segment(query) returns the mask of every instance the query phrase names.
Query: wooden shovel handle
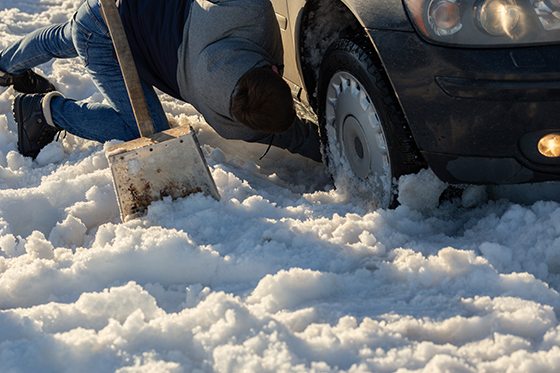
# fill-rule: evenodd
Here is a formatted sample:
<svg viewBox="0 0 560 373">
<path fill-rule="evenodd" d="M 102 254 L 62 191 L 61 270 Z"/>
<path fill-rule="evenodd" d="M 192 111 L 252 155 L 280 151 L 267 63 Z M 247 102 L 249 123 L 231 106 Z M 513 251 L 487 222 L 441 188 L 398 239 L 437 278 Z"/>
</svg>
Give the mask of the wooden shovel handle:
<svg viewBox="0 0 560 373">
<path fill-rule="evenodd" d="M 105 21 L 110 33 L 125 83 L 139 131 L 142 137 L 147 137 L 155 132 L 153 125 L 142 89 L 140 81 L 123 25 L 114 0 L 100 0 L 101 8 Z"/>
</svg>

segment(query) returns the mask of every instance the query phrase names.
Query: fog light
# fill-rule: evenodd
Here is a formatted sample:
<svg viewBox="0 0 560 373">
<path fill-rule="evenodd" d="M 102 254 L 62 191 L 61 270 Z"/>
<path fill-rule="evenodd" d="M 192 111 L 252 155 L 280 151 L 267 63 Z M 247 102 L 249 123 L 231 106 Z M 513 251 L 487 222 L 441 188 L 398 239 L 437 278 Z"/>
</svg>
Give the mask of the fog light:
<svg viewBox="0 0 560 373">
<path fill-rule="evenodd" d="M 560 134 L 548 134 L 540 139 L 538 143 L 538 148 L 540 153 L 546 157 L 553 158 L 560 157 Z"/>
<path fill-rule="evenodd" d="M 479 8 L 478 15 L 478 21 L 484 30 L 491 35 L 495 36 L 510 35 L 511 31 L 517 26 L 520 18 L 520 12 L 515 2 L 506 0 L 488 0 Z"/>
</svg>

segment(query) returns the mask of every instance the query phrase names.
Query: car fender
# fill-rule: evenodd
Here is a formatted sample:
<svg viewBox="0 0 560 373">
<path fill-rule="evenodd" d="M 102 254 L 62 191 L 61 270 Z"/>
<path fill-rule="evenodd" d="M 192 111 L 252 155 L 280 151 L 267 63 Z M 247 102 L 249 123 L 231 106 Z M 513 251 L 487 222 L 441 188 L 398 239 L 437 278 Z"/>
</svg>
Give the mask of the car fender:
<svg viewBox="0 0 560 373">
<path fill-rule="evenodd" d="M 355 16 L 365 29 L 376 29 L 402 31 L 415 31 L 405 10 L 403 2 L 399 0 L 344 0 L 342 1 Z"/>
<path fill-rule="evenodd" d="M 284 78 L 288 81 L 295 97 L 305 103 L 312 102 L 308 98 L 309 94 L 313 95 L 316 82 L 316 76 L 320 63 L 316 56 L 322 56 L 332 38 L 340 37 L 340 32 L 349 25 L 340 20 L 344 19 L 349 20 L 357 27 L 367 30 L 387 30 L 415 32 L 401 0 L 272 0 L 279 24 L 282 31 L 285 65 Z M 306 41 L 311 39 L 318 40 L 317 44 L 306 45 Z M 343 16 L 336 11 L 330 9 L 339 9 L 347 15 Z M 326 30 L 326 34 L 322 34 L 317 29 Z M 332 17 L 324 16 L 329 13 Z M 343 7 L 333 6 L 337 4 Z"/>
</svg>

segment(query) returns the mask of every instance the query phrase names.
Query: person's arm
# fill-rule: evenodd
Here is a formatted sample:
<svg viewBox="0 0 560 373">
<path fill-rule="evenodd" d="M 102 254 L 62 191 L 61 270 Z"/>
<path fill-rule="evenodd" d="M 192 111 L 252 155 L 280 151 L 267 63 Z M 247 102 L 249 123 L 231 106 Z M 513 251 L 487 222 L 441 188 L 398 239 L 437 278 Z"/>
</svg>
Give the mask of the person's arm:
<svg viewBox="0 0 560 373">
<path fill-rule="evenodd" d="M 285 133 L 279 134 L 275 134 L 272 140 L 272 145 L 309 158 L 318 162 L 322 162 L 322 155 L 320 149 L 320 138 L 317 125 L 310 121 L 300 119 L 297 116 L 294 124 Z M 252 141 L 265 144 L 270 144 L 272 134 L 268 134 L 258 139 Z"/>
</svg>

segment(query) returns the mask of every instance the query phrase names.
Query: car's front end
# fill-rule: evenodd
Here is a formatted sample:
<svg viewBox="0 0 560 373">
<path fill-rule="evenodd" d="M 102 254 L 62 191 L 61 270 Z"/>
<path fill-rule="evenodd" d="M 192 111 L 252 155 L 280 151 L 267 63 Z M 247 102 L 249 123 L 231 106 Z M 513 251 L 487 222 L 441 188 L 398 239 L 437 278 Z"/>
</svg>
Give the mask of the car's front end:
<svg viewBox="0 0 560 373">
<path fill-rule="evenodd" d="M 415 34 L 404 32 L 373 31 L 371 35 L 381 56 L 420 150 L 433 171 L 444 181 L 456 183 L 491 183 L 502 184 L 560 180 L 560 62 L 560 46 L 555 45 L 527 47 L 473 48 L 444 47 L 428 43 Z M 553 148 L 548 153 L 542 144 L 548 140 Z"/>
<path fill-rule="evenodd" d="M 415 151 L 403 136 L 409 132 L 417 149 L 418 166 L 428 165 L 442 181 L 457 184 L 510 184 L 560 180 L 560 3 L 556 0 L 321 0 L 308 0 L 302 9 L 299 0 L 295 9 L 290 8 L 289 21 L 297 56 L 293 70 L 299 71 L 310 105 L 317 101 L 319 123 L 331 109 L 336 113 L 334 119 L 323 122 L 323 126 L 336 128 L 341 154 L 349 160 L 355 174 L 366 180 L 372 175 L 384 173 L 396 178 L 405 173 Z M 332 50 L 341 38 L 350 40 L 366 53 L 363 69 L 377 72 L 391 89 L 405 120 L 401 122 L 380 115 L 382 135 L 388 142 L 387 152 L 380 148 L 386 166 L 366 172 L 357 166 L 363 159 L 363 149 L 378 147 L 373 136 L 366 136 L 370 125 L 351 110 L 339 108 L 327 90 L 341 74 L 349 73 L 358 90 L 365 90 L 376 114 L 399 114 L 399 109 L 376 101 L 375 97 L 380 93 L 369 78 L 359 77 L 361 68 L 348 69 L 335 58 L 335 54 L 350 55 L 344 50 Z M 344 22 L 331 22 L 334 12 Z M 403 131 L 394 129 L 403 125 L 409 127 Z M 317 64 L 317 56 L 322 56 L 323 64 Z M 325 60 L 339 66 L 325 66 Z M 351 116 L 353 125 L 346 125 Z M 359 36 L 365 30 L 367 37 Z"/>
<path fill-rule="evenodd" d="M 388 30 L 369 30 L 370 35 L 381 57 L 408 120 L 415 139 L 429 165 L 442 180 L 457 183 L 493 183 L 502 184 L 560 180 L 560 11 L 554 11 L 543 2 L 534 2 L 530 0 L 465 0 L 406 0 L 408 12 L 417 32 L 413 33 Z"/>
</svg>

